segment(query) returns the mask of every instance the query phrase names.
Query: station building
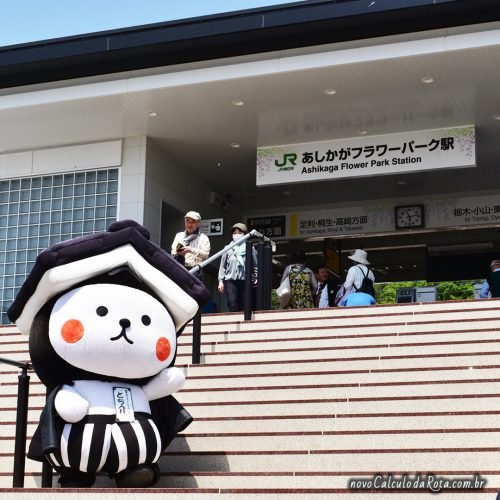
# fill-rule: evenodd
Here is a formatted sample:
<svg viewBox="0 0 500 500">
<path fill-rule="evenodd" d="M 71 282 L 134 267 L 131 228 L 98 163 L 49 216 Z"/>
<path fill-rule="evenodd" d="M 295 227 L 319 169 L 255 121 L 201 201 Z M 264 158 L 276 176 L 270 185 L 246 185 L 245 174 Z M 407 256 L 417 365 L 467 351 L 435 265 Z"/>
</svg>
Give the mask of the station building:
<svg viewBox="0 0 500 500">
<path fill-rule="evenodd" d="M 2 322 L 9 322 L 5 313 L 39 253 L 51 243 L 104 229 L 115 219 L 133 218 L 150 229 L 153 240 L 168 250 L 175 233 L 183 228 L 183 214 L 190 209 L 201 212 L 215 252 L 229 242 L 229 227 L 241 220 L 277 241 L 276 270 L 292 250 L 303 249 L 312 262 L 326 261 L 331 272 L 341 276 L 347 265 L 346 256 L 357 247 L 367 250 L 379 281 L 474 279 L 485 275 L 490 260 L 500 256 L 500 92 L 500 3 L 496 0 L 314 0 L 17 45 L 0 48 L 0 310 Z M 215 290 L 214 268 L 207 273 L 207 285 Z"/>
</svg>

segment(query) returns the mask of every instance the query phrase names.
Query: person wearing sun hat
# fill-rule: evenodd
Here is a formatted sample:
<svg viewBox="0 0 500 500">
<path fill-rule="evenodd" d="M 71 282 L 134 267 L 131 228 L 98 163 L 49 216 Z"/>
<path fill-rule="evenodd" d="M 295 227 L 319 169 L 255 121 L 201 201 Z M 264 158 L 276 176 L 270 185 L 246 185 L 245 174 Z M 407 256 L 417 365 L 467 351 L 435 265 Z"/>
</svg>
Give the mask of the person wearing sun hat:
<svg viewBox="0 0 500 500">
<path fill-rule="evenodd" d="M 178 232 L 173 241 L 171 249 L 171 254 L 175 259 L 189 270 L 199 265 L 208 258 L 210 251 L 210 241 L 207 235 L 201 233 L 199 228 L 201 220 L 201 215 L 195 211 L 189 211 L 184 215 L 185 231 Z M 201 279 L 201 272 L 196 276 Z"/>
<path fill-rule="evenodd" d="M 367 258 L 367 252 L 361 249 L 356 249 L 354 253 L 347 258 L 356 263 L 349 268 L 344 285 L 345 292 L 342 298 L 339 302 L 339 305 L 345 305 L 347 300 L 350 295 L 360 289 L 364 278 L 367 277 L 374 283 L 375 279 L 373 272 L 369 267 L 370 263 Z"/>
<path fill-rule="evenodd" d="M 220 293 L 225 293 L 227 298 L 228 310 L 231 312 L 243 311 L 244 307 L 245 286 L 246 242 L 233 247 L 230 251 L 223 254 L 220 264 L 218 278 L 219 282 L 218 289 Z M 242 223 L 237 223 L 232 226 L 231 230 L 232 240 L 237 241 L 243 237 L 248 231 L 247 226 Z M 253 283 L 256 284 L 257 280 L 257 257 L 255 249 L 252 248 L 253 254 L 253 266 L 252 275 Z"/>
</svg>

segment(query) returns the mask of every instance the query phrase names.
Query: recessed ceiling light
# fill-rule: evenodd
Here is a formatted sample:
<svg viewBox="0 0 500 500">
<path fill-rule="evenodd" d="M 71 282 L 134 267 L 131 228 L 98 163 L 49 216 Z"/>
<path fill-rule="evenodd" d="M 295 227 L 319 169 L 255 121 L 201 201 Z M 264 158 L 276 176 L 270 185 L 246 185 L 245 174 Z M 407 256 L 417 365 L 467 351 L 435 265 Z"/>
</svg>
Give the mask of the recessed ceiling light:
<svg viewBox="0 0 500 500">
<path fill-rule="evenodd" d="M 334 95 L 338 92 L 335 89 L 331 88 L 327 88 L 326 90 L 325 88 L 323 92 L 327 95 Z"/>
<path fill-rule="evenodd" d="M 235 148 L 239 148 L 240 146 L 240 144 L 236 142 L 232 142 L 231 144 L 230 142 L 230 147 Z"/>
<path fill-rule="evenodd" d="M 243 106 L 245 104 L 243 100 L 239 99 L 234 99 L 236 100 L 232 100 L 231 103 L 235 106 Z"/>
<path fill-rule="evenodd" d="M 367 133 L 367 130 L 360 130 L 358 131 L 359 135 L 367 135 L 368 131 Z"/>
<path fill-rule="evenodd" d="M 150 111 L 146 114 L 150 117 L 157 117 L 158 115 L 158 113 L 154 111 Z"/>
<path fill-rule="evenodd" d="M 500 114 L 496 114 L 492 116 L 493 119 L 499 121 L 500 121 Z"/>
<path fill-rule="evenodd" d="M 434 82 L 434 78 L 430 76 L 425 76 L 421 78 L 422 83 L 427 84 L 433 83 Z"/>
<path fill-rule="evenodd" d="M 397 183 L 397 185 L 402 186 L 406 185 L 406 181 L 404 180 L 398 180 Z"/>
<path fill-rule="evenodd" d="M 292 195 L 290 194 L 292 193 L 288 190 L 284 190 L 283 192 L 282 190 L 282 194 L 286 196 Z"/>
</svg>

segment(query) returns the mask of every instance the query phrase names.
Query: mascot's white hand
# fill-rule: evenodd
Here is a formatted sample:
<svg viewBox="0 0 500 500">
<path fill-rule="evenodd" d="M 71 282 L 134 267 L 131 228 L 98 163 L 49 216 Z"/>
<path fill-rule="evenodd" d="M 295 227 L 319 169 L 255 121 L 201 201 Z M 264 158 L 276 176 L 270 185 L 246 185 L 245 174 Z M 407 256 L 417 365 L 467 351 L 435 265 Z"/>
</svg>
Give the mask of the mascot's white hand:
<svg viewBox="0 0 500 500">
<path fill-rule="evenodd" d="M 171 367 L 163 370 L 146 384 L 142 387 L 149 401 L 153 400 L 173 394 L 182 388 L 185 383 L 185 375 L 178 367 Z"/>
<path fill-rule="evenodd" d="M 67 422 L 72 423 L 80 421 L 86 414 L 89 407 L 89 402 L 80 395 L 75 389 L 68 385 L 64 385 L 61 390 L 57 393 L 54 404 L 57 412 L 61 418 Z"/>
</svg>

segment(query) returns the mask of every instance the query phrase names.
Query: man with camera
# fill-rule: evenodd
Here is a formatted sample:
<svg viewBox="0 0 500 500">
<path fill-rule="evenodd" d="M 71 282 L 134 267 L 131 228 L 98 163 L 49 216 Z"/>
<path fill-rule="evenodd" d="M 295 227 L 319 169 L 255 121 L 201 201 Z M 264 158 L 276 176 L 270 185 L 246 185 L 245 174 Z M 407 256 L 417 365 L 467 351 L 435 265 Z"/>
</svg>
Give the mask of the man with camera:
<svg viewBox="0 0 500 500">
<path fill-rule="evenodd" d="M 210 242 L 208 236 L 200 232 L 199 228 L 201 219 L 200 213 L 193 211 L 188 211 L 184 217 L 185 227 L 185 231 L 177 233 L 172 244 L 171 255 L 189 270 L 199 265 L 208 258 L 210 251 Z M 201 278 L 201 273 L 198 273 L 198 277 Z"/>
</svg>

